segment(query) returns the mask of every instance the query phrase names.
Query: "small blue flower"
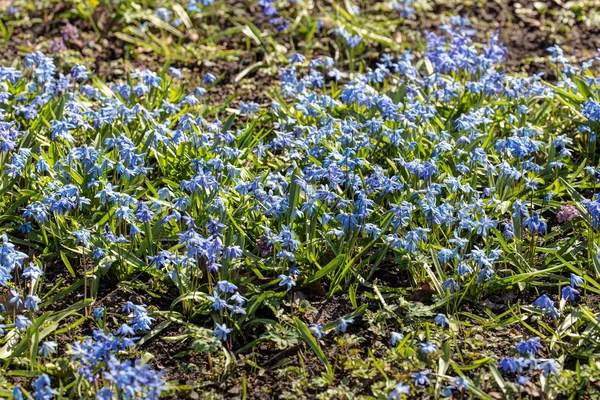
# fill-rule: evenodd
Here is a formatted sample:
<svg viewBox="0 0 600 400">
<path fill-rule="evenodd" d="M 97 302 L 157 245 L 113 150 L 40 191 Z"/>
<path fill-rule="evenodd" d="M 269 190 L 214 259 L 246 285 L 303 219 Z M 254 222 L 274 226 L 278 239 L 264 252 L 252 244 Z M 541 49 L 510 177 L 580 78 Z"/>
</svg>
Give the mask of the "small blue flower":
<svg viewBox="0 0 600 400">
<path fill-rule="evenodd" d="M 284 274 L 278 276 L 282 280 L 279 282 L 279 286 L 286 286 L 286 290 L 288 291 L 291 290 L 292 287 L 296 285 L 296 283 L 293 278 L 292 276 L 282 275 Z"/>
<path fill-rule="evenodd" d="M 336 328 L 336 331 L 340 330 L 345 333 L 347 329 L 348 325 L 354 323 L 354 320 L 352 319 L 348 319 L 340 318 L 340 319 Z"/>
<path fill-rule="evenodd" d="M 416 345 L 421 347 L 419 351 L 421 354 L 425 354 L 429 355 L 436 354 L 438 350 L 438 346 L 432 343 L 419 343 Z"/>
<path fill-rule="evenodd" d="M 453 278 L 450 278 L 443 282 L 442 287 L 443 290 L 449 290 L 450 293 L 452 293 L 456 292 L 459 288 L 459 286 Z"/>
<path fill-rule="evenodd" d="M 202 83 L 206 85 L 207 84 L 211 84 L 215 82 L 216 80 L 216 76 L 209 72 L 209 73 L 206 74 L 202 80 Z"/>
<path fill-rule="evenodd" d="M 322 339 L 323 335 L 324 337 L 323 327 L 320 325 L 315 324 L 311 324 L 309 328 L 309 329 L 318 339 Z"/>
<path fill-rule="evenodd" d="M 224 324 L 220 324 L 216 323 L 216 328 L 213 332 L 213 335 L 216 335 L 219 340 L 226 341 L 227 337 L 227 335 L 233 331 L 233 328 L 229 328 Z"/>
<path fill-rule="evenodd" d="M 516 372 L 517 368 L 517 365 L 513 359 L 509 357 L 505 357 L 499 361 L 499 369 L 505 372 L 505 373 L 508 372 L 512 373 Z"/>
<path fill-rule="evenodd" d="M 540 342 L 541 338 L 537 336 L 527 340 L 519 342 L 514 348 L 522 355 L 537 355 L 542 348 L 542 346 Z"/>
<path fill-rule="evenodd" d="M 15 387 L 12 392 L 13 400 L 23 400 L 23 395 L 20 386 L 15 386 Z"/>
<path fill-rule="evenodd" d="M 562 299 L 574 301 L 575 300 L 575 296 L 580 294 L 580 292 L 576 289 L 570 286 L 564 286 L 562 290 Z"/>
<path fill-rule="evenodd" d="M 437 325 L 443 328 L 447 327 L 450 323 L 446 315 L 442 314 L 437 314 L 434 320 Z"/>
<path fill-rule="evenodd" d="M 553 318 L 558 318 L 559 314 L 557 309 L 556 309 L 552 300 L 545 294 L 544 294 L 534 301 L 533 305 L 539 308 L 547 314 L 551 316 Z"/>
<path fill-rule="evenodd" d="M 415 381 L 415 385 L 421 385 L 419 386 L 429 385 L 430 381 L 428 377 L 426 376 L 432 371 L 428 369 L 415 373 L 411 374 Z"/>
<path fill-rule="evenodd" d="M 519 376 L 517 379 L 517 383 L 521 386 L 525 385 L 530 381 L 530 377 L 524 376 Z"/>
<path fill-rule="evenodd" d="M 50 379 L 48 375 L 44 373 L 38 378 L 33 382 L 34 391 L 33 396 L 36 400 L 50 400 L 55 396 L 57 392 L 51 387 L 51 383 Z"/>
<path fill-rule="evenodd" d="M 16 329 L 21 330 L 25 330 L 30 326 L 34 324 L 26 317 L 22 315 L 18 315 L 16 316 L 15 325 Z"/>
<path fill-rule="evenodd" d="M 551 373 L 557 375 L 558 375 L 558 367 L 555 361 L 551 359 L 548 360 L 543 362 L 538 366 L 538 369 L 542 370 L 545 376 L 547 376 Z"/>
<path fill-rule="evenodd" d="M 103 317 L 105 309 L 103 307 L 99 307 L 95 309 L 94 309 L 92 313 L 92 315 L 94 319 L 96 322 L 100 321 Z"/>
<path fill-rule="evenodd" d="M 575 274 L 571 273 L 570 278 L 570 285 L 574 288 L 582 285 L 584 281 L 584 280 L 582 277 Z"/>
<path fill-rule="evenodd" d="M 392 346 L 395 346 L 404 339 L 404 335 L 400 333 L 393 331 L 392 330 L 391 335 L 390 342 Z"/>
<path fill-rule="evenodd" d="M 400 400 L 402 395 L 409 395 L 411 390 L 410 386 L 406 385 L 405 386 L 403 382 L 398 382 L 395 387 L 388 395 L 388 400 Z"/>
<path fill-rule="evenodd" d="M 57 343 L 53 341 L 47 341 L 43 343 L 42 343 L 39 348 L 38 353 L 42 355 L 46 358 L 48 358 L 50 354 L 52 354 L 56 353 Z"/>
<path fill-rule="evenodd" d="M 458 377 L 454 379 L 452 384 L 455 389 L 467 391 L 469 388 L 470 383 L 468 379 L 464 377 Z"/>
</svg>

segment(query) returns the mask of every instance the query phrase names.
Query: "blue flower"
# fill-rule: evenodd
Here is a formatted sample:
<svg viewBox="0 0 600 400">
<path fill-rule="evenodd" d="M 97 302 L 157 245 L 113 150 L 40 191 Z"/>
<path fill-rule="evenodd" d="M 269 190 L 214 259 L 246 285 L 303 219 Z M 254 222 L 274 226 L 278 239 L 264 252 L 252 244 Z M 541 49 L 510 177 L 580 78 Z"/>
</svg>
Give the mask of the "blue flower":
<svg viewBox="0 0 600 400">
<path fill-rule="evenodd" d="M 416 344 L 421 347 L 420 348 L 419 353 L 428 355 L 437 354 L 438 348 L 438 346 L 432 343 L 420 343 Z"/>
<path fill-rule="evenodd" d="M 313 324 L 311 324 L 309 328 L 309 329 L 318 339 L 322 339 L 323 335 L 324 335 L 323 328 L 321 325 Z"/>
<path fill-rule="evenodd" d="M 544 234 L 546 231 L 546 223 L 540 219 L 540 218 L 537 212 L 534 212 L 532 216 L 528 218 L 524 221 L 523 226 L 527 228 L 532 232 L 538 232 Z"/>
<path fill-rule="evenodd" d="M 13 400 L 23 400 L 23 395 L 20 386 L 15 386 L 15 387 L 12 392 Z"/>
<path fill-rule="evenodd" d="M 340 318 L 340 319 L 336 328 L 336 331 L 340 330 L 345 333 L 347 329 L 348 325 L 354 323 L 354 320 L 350 318 L 348 319 Z"/>
<path fill-rule="evenodd" d="M 115 335 L 120 336 L 133 336 L 135 333 L 134 329 L 127 324 L 121 324 L 120 328 L 115 332 Z"/>
<path fill-rule="evenodd" d="M 391 335 L 390 342 L 392 346 L 396 346 L 398 344 L 404 339 L 404 335 L 400 333 L 392 331 L 390 335 Z"/>
<path fill-rule="evenodd" d="M 526 354 L 534 355 L 538 354 L 540 349 L 542 349 L 542 345 L 540 343 L 540 337 L 534 337 L 525 341 L 519 342 L 515 347 L 516 350 L 520 352 L 521 355 L 528 355 Z"/>
<path fill-rule="evenodd" d="M 43 271 L 33 263 L 29 263 L 28 267 L 23 270 L 22 277 L 28 279 L 34 280 L 44 275 Z"/>
<path fill-rule="evenodd" d="M 542 370 L 545 376 L 547 376 L 551 373 L 557 375 L 558 375 L 558 367 L 555 361 L 551 359 L 549 359 L 539 364 L 538 369 Z"/>
<path fill-rule="evenodd" d="M 91 233 L 86 229 L 79 229 L 81 230 L 74 231 L 73 234 L 74 235 L 76 239 L 76 243 L 80 244 L 87 248 L 91 239 Z"/>
<path fill-rule="evenodd" d="M 421 386 L 430 384 L 430 381 L 427 375 L 432 371 L 428 369 L 415 373 L 411 374 L 415 381 L 415 385 L 419 385 Z"/>
<path fill-rule="evenodd" d="M 565 300 L 569 300 L 573 301 L 575 300 L 575 296 L 580 294 L 580 292 L 572 287 L 570 286 L 566 286 L 562 288 L 561 298 Z"/>
<path fill-rule="evenodd" d="M 534 301 L 533 305 L 539 308 L 547 314 L 549 315 L 553 318 L 558 318 L 559 314 L 552 301 L 546 294 L 544 294 Z"/>
<path fill-rule="evenodd" d="M 57 343 L 53 341 L 46 341 L 41 344 L 37 353 L 42 355 L 46 358 L 48 358 L 50 354 L 52 354 L 56 353 Z"/>
<path fill-rule="evenodd" d="M 406 385 L 405 386 L 403 382 L 398 382 L 395 387 L 388 395 L 388 400 L 400 400 L 402 395 L 409 395 L 410 393 L 410 386 Z"/>
<path fill-rule="evenodd" d="M 44 373 L 38 378 L 33 382 L 33 386 L 34 390 L 33 397 L 37 400 L 49 400 L 53 398 L 57 393 L 51 386 L 51 382 L 49 376 Z"/>
<path fill-rule="evenodd" d="M 217 336 L 218 340 L 226 341 L 227 337 L 227 335 L 233 331 L 233 328 L 229 328 L 224 324 L 220 324 L 216 323 L 216 328 L 213 332 L 213 335 Z"/>
<path fill-rule="evenodd" d="M 38 305 L 41 301 L 41 300 L 38 296 L 32 295 L 28 295 L 24 303 L 25 308 L 30 311 L 38 311 L 39 309 Z"/>
<path fill-rule="evenodd" d="M 211 84 L 215 82 L 216 80 L 216 76 L 209 72 L 207 73 L 206 73 L 202 80 L 202 83 L 205 84 Z"/>
<path fill-rule="evenodd" d="M 449 290 L 450 293 L 452 293 L 456 292 L 459 288 L 459 286 L 453 278 L 450 278 L 443 282 L 442 287 L 443 290 Z"/>
<path fill-rule="evenodd" d="M 521 386 L 523 386 L 527 384 L 530 380 L 530 377 L 524 376 L 519 376 L 517 379 L 517 383 Z"/>
<path fill-rule="evenodd" d="M 571 273 L 570 278 L 570 285 L 574 288 L 583 284 L 584 280 L 583 278 L 575 274 Z"/>
<path fill-rule="evenodd" d="M 21 330 L 25 330 L 30 326 L 34 324 L 26 317 L 22 315 L 18 315 L 16 316 L 15 325 L 16 329 Z"/>
<path fill-rule="evenodd" d="M 296 283 L 293 278 L 292 276 L 282 275 L 284 274 L 278 276 L 282 280 L 279 282 L 279 286 L 286 286 L 286 290 L 288 291 L 291 290 L 292 287 L 296 285 Z"/>
<path fill-rule="evenodd" d="M 457 390 L 461 390 L 467 391 L 469 388 L 470 383 L 468 379 L 464 377 L 458 377 L 454 379 L 452 383 L 453 387 Z"/>
<path fill-rule="evenodd" d="M 435 323 L 439 326 L 443 328 L 444 328 L 450 325 L 448 324 L 450 323 L 446 315 L 442 314 L 437 314 L 434 319 Z"/>
<path fill-rule="evenodd" d="M 513 359 L 509 357 L 505 357 L 499 361 L 499 369 L 500 369 L 506 373 L 507 372 L 514 373 L 518 370 L 518 366 L 514 359 Z"/>
</svg>

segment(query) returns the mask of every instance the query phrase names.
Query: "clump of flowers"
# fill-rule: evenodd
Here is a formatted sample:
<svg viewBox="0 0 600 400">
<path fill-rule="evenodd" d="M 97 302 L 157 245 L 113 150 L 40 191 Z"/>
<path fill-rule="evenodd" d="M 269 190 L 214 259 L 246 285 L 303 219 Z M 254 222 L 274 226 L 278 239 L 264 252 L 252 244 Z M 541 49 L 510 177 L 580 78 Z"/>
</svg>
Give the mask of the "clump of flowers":
<svg viewBox="0 0 600 400">
<path fill-rule="evenodd" d="M 580 216 L 580 212 L 578 210 L 574 205 L 568 204 L 569 205 L 565 205 L 561 206 L 561 210 L 557 213 L 558 222 L 561 224 L 564 224 L 572 221 L 578 217 Z"/>
<path fill-rule="evenodd" d="M 146 306 L 127 302 L 123 308 L 123 312 L 134 315 L 130 324 L 124 324 L 113 334 L 100 330 L 94 331 L 91 337 L 87 337 L 84 341 L 72 344 L 69 351 L 74 369 L 82 379 L 79 384 L 81 390 L 96 391 L 96 398 L 108 399 L 117 397 L 127 399 L 143 398 L 152 399 L 159 399 L 165 390 L 164 371 L 158 372 L 140 360 L 133 361 L 128 359 L 122 361 L 118 359 L 118 354 L 131 351 L 134 347 L 137 338 L 133 337 L 136 331 L 144 332 L 150 329 L 151 318 L 147 316 Z"/>
</svg>

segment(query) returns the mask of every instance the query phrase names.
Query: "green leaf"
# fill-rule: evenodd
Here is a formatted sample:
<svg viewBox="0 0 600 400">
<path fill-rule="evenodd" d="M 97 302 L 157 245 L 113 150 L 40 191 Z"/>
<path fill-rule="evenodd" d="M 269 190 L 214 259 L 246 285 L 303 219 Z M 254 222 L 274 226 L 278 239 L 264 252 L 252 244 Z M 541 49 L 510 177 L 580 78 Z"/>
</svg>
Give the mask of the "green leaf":
<svg viewBox="0 0 600 400">
<path fill-rule="evenodd" d="M 331 261 L 325 266 L 309 277 L 303 282 L 301 286 L 305 286 L 318 281 L 327 275 L 334 270 L 340 265 L 342 264 L 345 259 L 346 255 L 344 254 L 340 254 Z"/>
<path fill-rule="evenodd" d="M 165 320 L 160 323 L 153 328 L 136 343 L 136 348 L 139 348 L 144 344 L 150 340 L 161 332 L 165 329 L 171 324 L 171 320 Z"/>
<path fill-rule="evenodd" d="M 76 276 L 75 272 L 70 263 L 65 253 L 64 252 L 60 252 L 60 256 L 64 263 L 67 268 L 67 269 L 72 276 L 73 277 L 75 278 Z"/>
<path fill-rule="evenodd" d="M 297 331 L 299 332 L 306 344 L 308 344 L 315 354 L 321 361 L 325 367 L 329 376 L 333 378 L 333 371 L 331 366 L 327 358 L 317 342 L 308 328 L 298 317 L 294 317 L 294 321 L 296 326 Z"/>
<path fill-rule="evenodd" d="M 172 303 L 170 308 L 172 312 L 173 311 L 176 305 L 184 301 L 190 301 L 190 300 L 198 302 L 199 301 L 209 301 L 206 297 L 206 293 L 202 292 L 191 292 L 182 295 L 176 298 Z"/>
<path fill-rule="evenodd" d="M 288 224 L 292 222 L 292 215 L 295 211 L 298 205 L 300 196 L 300 191 L 301 189 L 297 182 L 297 181 L 301 176 L 301 171 L 297 167 L 293 173 L 291 179 L 289 191 L 289 197 L 288 201 L 289 207 L 287 213 L 287 218 Z"/>
</svg>

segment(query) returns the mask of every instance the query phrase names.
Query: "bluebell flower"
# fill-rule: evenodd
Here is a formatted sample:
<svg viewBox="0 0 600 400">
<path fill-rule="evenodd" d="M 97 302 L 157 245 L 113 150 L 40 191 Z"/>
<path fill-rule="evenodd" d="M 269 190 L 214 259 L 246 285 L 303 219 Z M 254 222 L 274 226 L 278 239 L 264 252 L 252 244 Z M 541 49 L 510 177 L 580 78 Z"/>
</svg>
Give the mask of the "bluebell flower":
<svg viewBox="0 0 600 400">
<path fill-rule="evenodd" d="M 547 376 L 551 373 L 557 375 L 559 374 L 558 369 L 558 367 L 555 361 L 551 359 L 549 359 L 539 364 L 538 369 L 542 370 L 545 376 Z"/>
<path fill-rule="evenodd" d="M 523 222 L 523 226 L 527 228 L 532 232 L 538 232 L 544 234 L 546 231 L 546 223 L 542 220 L 540 218 L 537 212 L 534 212 L 532 216 L 528 218 Z"/>
<path fill-rule="evenodd" d="M 22 274 L 21 275 L 22 278 L 34 280 L 39 278 L 39 277 L 44 275 L 44 271 L 41 270 L 38 266 L 33 263 L 29 263 L 29 265 L 24 269 Z"/>
<path fill-rule="evenodd" d="M 562 288 L 561 297 L 563 298 L 561 299 L 574 301 L 575 300 L 575 296 L 580 294 L 580 292 L 576 289 L 570 286 L 566 286 Z"/>
<path fill-rule="evenodd" d="M 322 339 L 323 335 L 324 335 L 323 328 L 321 325 L 313 324 L 311 324 L 309 328 L 309 329 L 318 339 Z"/>
<path fill-rule="evenodd" d="M 409 395 L 410 393 L 410 386 L 406 385 L 405 386 L 403 382 L 398 382 L 394 388 L 388 395 L 388 400 L 401 400 L 403 394 L 404 395 Z"/>
<path fill-rule="evenodd" d="M 517 379 L 517 383 L 521 386 L 523 386 L 527 384 L 530 380 L 530 377 L 524 376 L 519 376 Z"/>
<path fill-rule="evenodd" d="M 486 217 L 481 217 L 479 221 L 474 224 L 478 227 L 477 232 L 477 234 L 479 234 L 483 236 L 483 237 L 487 237 L 487 233 L 488 229 L 491 229 L 496 227 L 497 225 L 497 221 L 490 219 L 492 218 Z"/>
<path fill-rule="evenodd" d="M 131 336 L 135 335 L 135 333 L 134 329 L 127 324 L 121 324 L 121 326 L 120 326 L 115 333 L 115 335 L 120 336 Z"/>
<path fill-rule="evenodd" d="M 217 78 L 216 77 L 216 76 L 209 72 L 207 73 L 206 73 L 202 80 L 202 83 L 205 84 L 211 84 L 215 82 Z"/>
<path fill-rule="evenodd" d="M 79 82 L 83 81 L 87 79 L 89 75 L 89 73 L 86 67 L 82 65 L 76 64 L 78 65 L 73 66 L 71 70 L 71 74 L 72 74 L 74 80 Z"/>
<path fill-rule="evenodd" d="M 114 398 L 114 394 L 110 387 L 104 387 L 99 390 L 96 394 L 96 400 L 111 400 Z"/>
<path fill-rule="evenodd" d="M 79 229 L 81 230 L 74 231 L 73 234 L 75 236 L 77 245 L 78 244 L 80 244 L 84 247 L 88 248 L 90 243 L 91 237 L 91 232 L 86 229 Z"/>
<path fill-rule="evenodd" d="M 180 80 L 183 78 L 182 73 L 183 72 L 179 69 L 171 66 L 168 70 L 169 75 L 170 75 Z"/>
<path fill-rule="evenodd" d="M 26 299 L 24 303 L 25 308 L 30 311 L 37 311 L 39 310 L 39 306 L 38 306 L 41 301 L 41 300 L 38 296 L 34 295 L 27 295 Z"/>
<path fill-rule="evenodd" d="M 419 351 L 421 354 L 428 355 L 437 354 L 438 350 L 438 346 L 432 343 L 419 343 L 416 345 L 420 347 Z"/>
<path fill-rule="evenodd" d="M 518 367 L 514 359 L 513 359 L 509 357 L 505 357 L 499 361 L 499 369 L 505 372 L 515 373 L 516 372 Z"/>
<path fill-rule="evenodd" d="M 515 347 L 515 348 L 521 355 L 525 355 L 529 354 L 534 355 L 538 354 L 542 347 L 540 343 L 541 338 L 537 336 L 527 340 L 519 342 Z"/>
<path fill-rule="evenodd" d="M 34 390 L 33 397 L 37 400 L 49 400 L 53 398 L 57 394 L 56 390 L 52 389 L 51 384 L 50 378 L 47 374 L 43 373 L 42 375 L 33 382 L 33 386 Z"/>
<path fill-rule="evenodd" d="M 238 303 L 236 304 L 240 306 L 241 306 L 246 302 L 249 300 L 243 296 L 238 292 L 235 292 L 228 300 L 232 302 Z"/>
<path fill-rule="evenodd" d="M 216 288 L 216 292 L 217 291 L 221 293 L 233 293 L 238 289 L 237 286 L 225 280 L 224 280 L 217 282 Z"/>
<path fill-rule="evenodd" d="M 15 321 L 15 325 L 16 329 L 20 330 L 24 330 L 28 329 L 29 325 L 30 326 L 34 324 L 26 317 L 22 315 L 17 315 Z"/>
<path fill-rule="evenodd" d="M 396 346 L 398 344 L 404 339 L 404 335 L 400 333 L 393 331 L 392 331 L 390 335 L 390 342 L 392 346 Z"/>
<path fill-rule="evenodd" d="M 415 381 L 415 385 L 421 385 L 419 386 L 429 385 L 430 381 L 427 375 L 432 371 L 428 369 L 424 369 L 426 370 L 421 371 L 411 374 Z"/>
<path fill-rule="evenodd" d="M 456 390 L 467 391 L 469 388 L 470 383 L 468 379 L 464 377 L 458 377 L 453 380 L 452 384 L 453 386 Z"/>
<path fill-rule="evenodd" d="M 340 330 L 345 333 L 347 329 L 348 325 L 354 323 L 354 319 L 349 318 L 349 319 L 340 318 L 336 327 L 336 331 L 338 331 Z"/>
<path fill-rule="evenodd" d="M 459 286 L 453 278 L 448 278 L 447 280 L 443 282 L 442 287 L 443 290 L 449 290 L 450 293 L 452 293 L 456 292 L 459 288 Z"/>
<path fill-rule="evenodd" d="M 450 323 L 447 317 L 443 314 L 437 314 L 434 319 L 435 323 L 439 326 L 443 328 L 447 327 Z"/>
<path fill-rule="evenodd" d="M 581 277 L 575 274 L 571 273 L 570 278 L 570 286 L 574 288 L 582 285 L 584 281 L 585 280 Z"/>
<path fill-rule="evenodd" d="M 171 12 L 165 8 L 161 7 L 156 9 L 155 10 L 154 15 L 160 19 L 166 22 L 169 22 L 171 18 Z"/>
<path fill-rule="evenodd" d="M 15 400 L 22 400 L 24 399 L 23 396 L 20 386 L 15 386 L 12 392 L 12 399 Z"/>
<path fill-rule="evenodd" d="M 217 336 L 218 340 L 226 341 L 227 337 L 227 335 L 233 331 L 233 328 L 229 328 L 224 324 L 220 324 L 216 323 L 216 328 L 213 332 L 213 335 Z"/>
<path fill-rule="evenodd" d="M 279 275 L 279 278 L 282 280 L 279 282 L 279 286 L 286 286 L 286 290 L 288 291 L 291 290 L 292 287 L 296 285 L 296 283 L 293 278 L 292 276 L 285 275 L 281 274 L 283 275 Z"/>
<path fill-rule="evenodd" d="M 97 322 L 101 320 L 103 318 L 105 309 L 102 307 L 97 307 L 92 311 L 92 315 L 95 321 Z"/>
<path fill-rule="evenodd" d="M 50 354 L 54 354 L 56 353 L 57 343 L 53 341 L 44 341 L 40 346 L 37 353 L 43 355 L 43 357 L 48 358 Z"/>
<path fill-rule="evenodd" d="M 544 294 L 534 301 L 533 305 L 539 308 L 547 314 L 549 315 L 553 318 L 558 318 L 559 314 L 552 301 L 546 294 Z"/>
</svg>

